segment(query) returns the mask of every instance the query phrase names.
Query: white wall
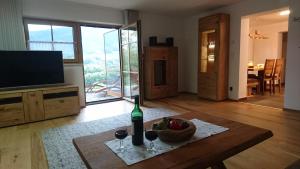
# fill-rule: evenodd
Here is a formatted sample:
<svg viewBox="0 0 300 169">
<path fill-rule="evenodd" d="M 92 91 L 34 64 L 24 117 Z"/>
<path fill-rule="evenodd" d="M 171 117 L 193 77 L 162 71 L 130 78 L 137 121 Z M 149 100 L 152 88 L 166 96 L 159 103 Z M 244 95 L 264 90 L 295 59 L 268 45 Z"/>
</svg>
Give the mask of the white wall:
<svg viewBox="0 0 300 169">
<path fill-rule="evenodd" d="M 300 74 L 299 76 L 300 70 L 300 36 L 300 1 L 298 0 L 290 0 L 290 8 L 291 12 L 289 21 L 289 25 L 288 42 L 286 69 L 285 92 L 284 107 L 289 109 L 300 110 Z M 294 22 L 294 17 L 298 17 L 298 22 Z"/>
<path fill-rule="evenodd" d="M 237 100 L 237 99 L 245 97 L 244 87 L 243 83 L 247 80 L 245 74 L 247 74 L 247 62 L 241 61 L 240 52 L 240 42 L 241 22 L 241 18 L 245 16 L 260 12 L 277 9 L 289 6 L 288 0 L 245 0 L 238 3 L 212 11 L 199 14 L 191 17 L 187 17 L 184 22 L 185 27 L 184 30 L 185 46 L 184 63 L 184 76 L 183 80 L 185 83 L 186 91 L 197 93 L 197 71 L 198 49 L 197 43 L 198 35 L 198 19 L 201 17 L 220 12 L 227 13 L 231 15 L 230 22 L 230 43 L 229 66 L 229 86 L 233 86 L 233 90 L 229 92 L 229 98 Z M 240 85 L 243 90 L 239 90 Z M 244 59 L 249 59 L 247 58 L 241 58 Z"/>
<path fill-rule="evenodd" d="M 96 23 L 115 24 L 119 25 L 123 24 L 123 11 L 119 10 L 92 5 L 81 4 L 59 0 L 23 0 L 23 15 L 26 17 L 42 18 L 49 19 L 53 19 L 70 21 L 87 22 Z"/>
<path fill-rule="evenodd" d="M 247 16 L 246 18 L 242 18 L 241 23 L 241 28 L 240 45 L 240 56 L 242 56 L 242 58 L 240 58 L 240 66 L 247 64 L 248 64 L 249 52 L 249 46 L 251 46 L 251 42 L 249 36 L 248 37 L 250 30 L 250 20 Z M 244 80 L 242 83 L 246 84 L 242 87 L 244 88 L 239 88 L 239 93 L 244 93 L 245 96 L 247 93 L 247 88 L 246 83 L 247 85 L 247 79 L 245 78 L 240 78 L 240 80 Z M 247 76 L 247 73 L 245 73 L 244 76 Z"/>
<path fill-rule="evenodd" d="M 282 39 L 281 32 L 287 32 L 288 30 L 288 21 L 284 22 L 283 22 L 265 25 L 254 26 L 250 28 L 251 32 L 254 32 L 254 30 L 258 30 L 259 32 L 260 33 L 269 38 L 267 39 L 257 40 L 252 40 L 253 45 L 252 46 L 252 54 L 253 55 L 249 56 L 253 58 L 253 63 L 256 64 L 264 64 L 266 59 L 274 59 L 281 58 Z"/>
<path fill-rule="evenodd" d="M 23 0 L 23 16 L 27 17 L 40 18 L 60 20 L 71 21 L 84 22 L 105 24 L 123 25 L 123 12 L 119 10 L 90 5 L 86 5 L 58 0 Z M 71 84 L 79 86 L 80 92 L 80 105 L 85 106 L 84 82 L 83 71 L 83 64 L 65 64 L 65 83 Z"/>
<path fill-rule="evenodd" d="M 84 80 L 83 65 L 81 64 L 65 64 L 64 67 L 64 69 L 65 83 L 69 84 L 73 84 L 79 87 L 79 89 L 80 105 L 83 106 L 85 105 L 85 101 L 84 84 Z"/>
<path fill-rule="evenodd" d="M 141 18 L 142 26 L 142 38 L 143 46 L 148 46 L 149 44 L 149 40 L 148 40 L 150 36 L 157 36 L 159 42 L 165 42 L 165 38 L 168 37 L 173 37 L 174 39 L 174 45 L 178 47 L 178 87 L 179 91 L 184 91 L 183 74 L 183 70 L 184 50 L 183 23 L 183 19 L 179 17 L 170 16 L 166 16 L 155 14 L 145 13 L 141 13 L 140 18 Z"/>
<path fill-rule="evenodd" d="M 23 50 L 26 48 L 25 45 L 25 39 L 23 26 L 22 21 L 22 3 L 19 2 L 21 1 L 15 0 L 1 0 L 0 3 L 0 50 Z"/>
</svg>

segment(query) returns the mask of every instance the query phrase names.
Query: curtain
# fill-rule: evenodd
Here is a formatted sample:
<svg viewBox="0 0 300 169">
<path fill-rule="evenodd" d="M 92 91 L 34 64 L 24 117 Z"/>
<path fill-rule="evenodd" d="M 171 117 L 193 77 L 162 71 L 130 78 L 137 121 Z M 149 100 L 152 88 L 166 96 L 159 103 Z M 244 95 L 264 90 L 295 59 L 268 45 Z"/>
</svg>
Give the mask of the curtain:
<svg viewBox="0 0 300 169">
<path fill-rule="evenodd" d="M 0 50 L 24 50 L 26 49 L 24 33 L 22 18 L 22 0 L 0 0 Z"/>
</svg>

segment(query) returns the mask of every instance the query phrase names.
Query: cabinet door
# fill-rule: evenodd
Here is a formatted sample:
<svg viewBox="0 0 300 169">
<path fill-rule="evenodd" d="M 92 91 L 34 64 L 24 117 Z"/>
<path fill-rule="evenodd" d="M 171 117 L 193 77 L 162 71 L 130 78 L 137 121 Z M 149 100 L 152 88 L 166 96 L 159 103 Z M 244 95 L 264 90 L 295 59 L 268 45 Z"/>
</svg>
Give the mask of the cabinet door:
<svg viewBox="0 0 300 169">
<path fill-rule="evenodd" d="M 168 96 L 176 96 L 178 93 L 178 51 L 177 47 L 172 47 L 174 48 L 170 48 L 170 56 L 168 58 L 168 67 L 169 71 L 167 76 L 168 86 Z"/>
<path fill-rule="evenodd" d="M 0 127 L 8 126 L 13 125 L 24 123 L 24 115 L 22 99 L 22 93 L 16 93 L 12 94 L 6 94 L 0 95 Z"/>
<path fill-rule="evenodd" d="M 219 33 L 218 24 L 208 24 L 201 26 L 201 22 L 200 21 L 199 30 L 199 49 L 198 82 L 198 93 L 199 97 L 211 99 L 216 100 L 217 98 L 217 84 L 218 64 L 218 60 L 219 52 L 218 54 L 219 42 L 219 36 L 218 38 Z"/>
<path fill-rule="evenodd" d="M 45 119 L 49 119 L 53 118 L 60 117 L 77 114 L 80 112 L 79 100 L 78 96 L 75 96 L 71 97 L 65 97 L 59 98 L 47 99 L 44 101 L 45 113 Z"/>
<path fill-rule="evenodd" d="M 24 93 L 23 96 L 24 105 L 25 117 L 25 121 L 28 122 L 32 122 L 42 120 L 44 120 L 44 115 L 43 98 L 42 91 L 35 91 L 33 92 Z"/>
</svg>

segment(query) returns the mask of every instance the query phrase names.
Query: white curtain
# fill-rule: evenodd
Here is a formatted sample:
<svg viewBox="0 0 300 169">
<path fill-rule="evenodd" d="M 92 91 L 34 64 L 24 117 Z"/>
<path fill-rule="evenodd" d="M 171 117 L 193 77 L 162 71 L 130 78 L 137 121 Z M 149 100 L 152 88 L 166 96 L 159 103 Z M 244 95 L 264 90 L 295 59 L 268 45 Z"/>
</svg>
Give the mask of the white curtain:
<svg viewBox="0 0 300 169">
<path fill-rule="evenodd" d="M 25 42 L 23 25 L 22 18 L 22 0 L 0 0 L 0 50 L 25 50 L 26 48 Z"/>
</svg>

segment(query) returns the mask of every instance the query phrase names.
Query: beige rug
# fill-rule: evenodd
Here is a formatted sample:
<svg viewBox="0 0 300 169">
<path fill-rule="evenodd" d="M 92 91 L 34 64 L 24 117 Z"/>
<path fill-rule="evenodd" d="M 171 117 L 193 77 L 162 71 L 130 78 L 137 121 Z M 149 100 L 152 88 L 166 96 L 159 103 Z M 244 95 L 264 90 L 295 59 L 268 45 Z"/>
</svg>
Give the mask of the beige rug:
<svg viewBox="0 0 300 169">
<path fill-rule="evenodd" d="M 49 129 L 42 132 L 42 138 L 48 162 L 49 169 L 79 169 L 86 168 L 78 153 L 72 143 L 72 139 L 78 137 L 83 136 L 90 135 L 103 132 L 114 129 L 119 127 L 131 125 L 131 121 L 129 113 L 118 116 L 87 122 L 64 126 L 62 127 Z M 161 108 L 143 108 L 144 116 L 144 121 L 149 121 L 160 118 L 168 116 L 173 116 L 178 114 L 176 112 Z"/>
</svg>

